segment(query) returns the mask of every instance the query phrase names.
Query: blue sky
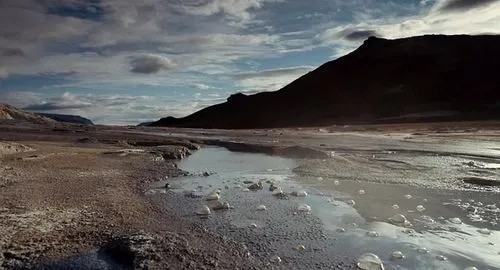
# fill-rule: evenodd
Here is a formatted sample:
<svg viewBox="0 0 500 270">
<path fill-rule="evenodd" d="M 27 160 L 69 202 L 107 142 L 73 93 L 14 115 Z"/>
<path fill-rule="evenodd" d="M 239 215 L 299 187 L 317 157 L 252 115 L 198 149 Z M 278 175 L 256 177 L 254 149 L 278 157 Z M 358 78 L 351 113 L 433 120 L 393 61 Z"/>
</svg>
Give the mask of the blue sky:
<svg viewBox="0 0 500 270">
<path fill-rule="evenodd" d="M 231 94 L 238 92 L 251 93 L 276 90 L 325 62 L 334 59 L 355 49 L 370 35 L 388 38 L 396 38 L 426 34 L 500 34 L 500 1 L 494 0 L 296 0 L 19 0 L 2 0 L 0 4 L 0 101 L 33 111 L 82 115 L 102 124 L 134 124 L 170 115 L 183 116 L 210 105 L 222 102 Z"/>
</svg>

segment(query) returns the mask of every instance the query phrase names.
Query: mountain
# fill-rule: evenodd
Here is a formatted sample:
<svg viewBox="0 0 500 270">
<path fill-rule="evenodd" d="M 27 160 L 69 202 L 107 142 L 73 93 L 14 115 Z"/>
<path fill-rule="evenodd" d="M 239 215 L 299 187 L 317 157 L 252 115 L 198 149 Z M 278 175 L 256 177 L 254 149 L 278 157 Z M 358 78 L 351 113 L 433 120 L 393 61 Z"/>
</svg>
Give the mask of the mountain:
<svg viewBox="0 0 500 270">
<path fill-rule="evenodd" d="M 21 110 L 17 108 L 6 104 L 1 104 L 0 102 L 0 121 L 3 120 L 11 120 L 24 121 L 32 123 L 43 124 L 54 124 L 57 122 L 49 118 L 39 115 Z"/>
<path fill-rule="evenodd" d="M 476 36 L 458 35 L 451 36 L 439 35 L 427 35 L 392 40 L 370 37 L 357 49 L 349 54 L 327 63 L 312 71 L 279 90 L 274 92 L 264 92 L 253 95 L 235 94 L 228 98 L 227 102 L 209 107 L 183 118 L 166 117 L 150 125 L 155 126 L 238 129 L 243 128 L 262 128 L 304 126 L 314 126 L 351 123 L 372 123 L 456 120 L 500 119 L 500 77 L 498 72 L 500 64 L 500 35 L 480 35 Z"/>
<path fill-rule="evenodd" d="M 86 118 L 76 115 L 55 114 L 40 113 L 37 113 L 38 115 L 52 119 L 59 122 L 88 125 L 94 125 L 92 121 Z"/>
</svg>

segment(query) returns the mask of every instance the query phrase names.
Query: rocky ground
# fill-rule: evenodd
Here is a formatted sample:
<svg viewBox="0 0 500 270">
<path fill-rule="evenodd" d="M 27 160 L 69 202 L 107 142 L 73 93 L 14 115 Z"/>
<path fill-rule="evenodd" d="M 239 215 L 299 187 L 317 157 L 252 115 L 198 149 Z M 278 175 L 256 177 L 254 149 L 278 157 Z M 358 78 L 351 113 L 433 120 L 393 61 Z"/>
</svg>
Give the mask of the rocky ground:
<svg viewBox="0 0 500 270">
<path fill-rule="evenodd" d="M 176 162 L 204 145 L 219 145 L 235 151 L 258 152 L 307 159 L 297 171 L 309 175 L 313 168 L 319 168 L 315 162 L 346 150 L 364 152 L 386 149 L 467 155 L 480 159 L 499 159 L 494 151 L 498 151 L 500 124 L 496 122 L 476 123 L 449 123 L 445 125 L 368 126 L 364 127 L 333 127 L 318 129 L 241 130 L 235 131 L 65 125 L 42 125 L 2 121 L 0 125 L 0 268 L 11 269 L 64 269 L 68 268 L 93 269 L 135 268 L 140 269 L 260 269 L 271 267 L 250 254 L 245 246 L 182 216 L 182 211 L 173 211 L 181 205 L 166 206 L 145 195 L 152 182 L 174 178 L 187 173 L 177 169 Z M 338 166 L 334 176 L 342 175 L 342 162 L 349 163 L 349 159 L 333 158 L 331 166 Z M 406 164 L 388 162 L 399 166 Z M 176 200 L 168 200 L 172 205 Z"/>
<path fill-rule="evenodd" d="M 184 269 L 243 268 L 247 265 L 258 266 L 240 245 L 211 234 L 204 229 L 174 216 L 165 209 L 153 204 L 143 195 L 147 185 L 153 181 L 184 174 L 174 165 L 177 160 L 186 156 L 199 146 L 183 140 L 164 141 L 161 137 L 141 136 L 142 141 L 133 140 L 133 136 L 124 136 L 114 133 L 89 131 L 79 127 L 68 126 L 57 129 L 42 128 L 30 130 L 24 126 L 19 128 L 10 123 L 0 128 L 0 269 L 51 268 L 90 268 Z M 80 254 L 97 254 L 107 263 L 98 267 L 96 263 Z"/>
</svg>

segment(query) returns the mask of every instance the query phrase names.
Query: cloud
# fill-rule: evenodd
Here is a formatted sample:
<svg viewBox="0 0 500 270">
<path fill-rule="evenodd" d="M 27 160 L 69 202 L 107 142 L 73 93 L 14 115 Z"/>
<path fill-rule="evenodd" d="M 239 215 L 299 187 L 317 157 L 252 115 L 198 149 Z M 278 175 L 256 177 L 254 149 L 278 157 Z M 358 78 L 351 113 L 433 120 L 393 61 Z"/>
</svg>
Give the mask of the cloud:
<svg viewBox="0 0 500 270">
<path fill-rule="evenodd" d="M 296 67 L 292 67 L 272 69 L 234 74 L 232 77 L 238 81 L 238 85 L 242 88 L 242 92 L 253 93 L 261 91 L 271 91 L 278 90 L 301 76 L 305 74 L 314 68 L 310 66 L 298 66 Z"/>
<path fill-rule="evenodd" d="M 391 18 L 364 20 L 333 27 L 327 29 L 317 36 L 318 41 L 336 48 L 336 56 L 340 56 L 353 50 L 361 44 L 361 40 L 345 38 L 339 41 L 339 37 L 346 37 L 346 33 L 353 33 L 360 30 L 362 34 L 356 34 L 356 38 L 372 32 L 384 38 L 400 38 L 430 34 L 445 34 L 449 35 L 460 34 L 500 34 L 500 1 L 456 1 L 442 0 L 434 3 L 434 5 L 421 14 Z M 475 8 L 472 10 L 463 9 L 463 12 L 443 12 L 442 8 L 458 2 L 465 2 L 469 3 L 468 7 Z M 482 5 L 469 4 L 477 2 L 481 2 Z M 467 6 L 462 3 L 461 6 Z"/>
<path fill-rule="evenodd" d="M 8 78 L 9 74 L 7 70 L 4 68 L 0 67 L 0 79 L 4 79 Z"/>
<path fill-rule="evenodd" d="M 171 70 L 175 65 L 171 60 L 165 57 L 157 55 L 142 55 L 140 56 L 132 57 L 130 61 L 130 70 L 132 73 L 151 74 L 157 73 L 161 71 Z"/>
<path fill-rule="evenodd" d="M 233 75 L 233 77 L 239 80 L 255 79 L 268 78 L 272 78 L 282 76 L 287 76 L 306 73 L 312 70 L 314 67 L 306 66 L 299 66 L 297 67 L 292 67 L 272 69 L 252 72 L 240 73 Z"/>
<path fill-rule="evenodd" d="M 497 1 L 479 0 L 471 4 L 464 5 L 464 1 L 438 0 L 423 0 L 417 1 L 329 0 L 288 1 L 282 0 L 0 0 L 0 96 L 3 91 L 28 91 L 37 92 L 23 106 L 36 106 L 40 109 L 56 109 L 85 115 L 99 123 L 126 122 L 127 118 L 118 114 L 130 115 L 130 119 L 148 118 L 162 114 L 181 116 L 194 109 L 211 104 L 212 100 L 204 101 L 191 95 L 198 89 L 205 97 L 212 92 L 224 96 L 239 91 L 253 92 L 276 90 L 309 71 L 314 66 L 355 49 L 364 38 L 374 34 L 388 38 L 394 38 L 425 34 L 456 34 L 499 33 L 500 9 Z M 468 8 L 445 11 L 447 6 L 457 6 L 458 1 Z M 151 99 L 134 96 L 138 92 L 155 97 Z M 66 91 L 71 91 L 74 100 L 61 95 Z M 158 76 L 130 76 L 136 74 L 155 74 Z M 39 74 L 70 74 L 46 77 Z M 272 69 L 277 66 L 291 66 L 290 68 Z M 124 104 L 113 104 L 112 97 Z M 115 96 L 102 93 L 120 93 Z M 157 98 L 160 93 L 166 97 Z"/>
<path fill-rule="evenodd" d="M 194 83 L 192 86 L 197 89 L 203 90 L 207 90 L 212 88 L 211 86 L 201 83 Z"/>
<path fill-rule="evenodd" d="M 279 2 L 283 0 L 188 0 L 186 1 L 182 1 L 182 7 L 184 11 L 191 14 L 202 15 L 208 16 L 220 13 L 227 15 L 231 19 L 245 22 L 251 19 L 251 15 L 250 10 L 254 9 L 258 9 L 262 7 L 266 2 Z"/>
<path fill-rule="evenodd" d="M 371 36 L 378 36 L 378 33 L 374 30 L 354 30 L 350 32 L 349 32 L 344 35 L 344 38 L 350 41 L 357 41 L 364 40 Z"/>
<path fill-rule="evenodd" d="M 23 50 L 18 48 L 6 48 L 4 49 L 0 49 L 0 54 L 1 56 L 10 57 L 24 57 L 26 56 Z"/>
<path fill-rule="evenodd" d="M 472 9 L 479 7 L 486 6 L 494 2 L 496 2 L 499 0 L 447 0 L 443 2 L 443 3 L 439 8 L 440 11 L 462 11 Z"/>
<path fill-rule="evenodd" d="M 48 101 L 42 101 L 38 103 L 29 105 L 23 108 L 24 109 L 34 111 L 54 111 L 58 110 L 77 109 L 88 108 L 92 106 L 91 102 L 84 100 L 75 95 L 69 93 L 65 93 L 59 97 L 52 98 Z"/>
</svg>

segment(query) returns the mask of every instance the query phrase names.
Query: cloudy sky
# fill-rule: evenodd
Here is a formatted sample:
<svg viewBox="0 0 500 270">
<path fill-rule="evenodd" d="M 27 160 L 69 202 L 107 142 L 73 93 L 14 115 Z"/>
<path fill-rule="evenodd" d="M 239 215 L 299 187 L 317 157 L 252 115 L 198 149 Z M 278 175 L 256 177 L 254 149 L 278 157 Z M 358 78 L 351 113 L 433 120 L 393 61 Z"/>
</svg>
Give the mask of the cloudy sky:
<svg viewBox="0 0 500 270">
<path fill-rule="evenodd" d="M 0 0 L 0 101 L 33 111 L 44 112 L 78 114 L 103 124 L 134 124 L 170 115 L 183 116 L 206 106 L 224 101 L 231 94 L 237 92 L 251 93 L 276 90 L 323 63 L 353 50 L 371 35 L 387 38 L 395 38 L 426 34 L 500 34 L 500 1 L 494 0 L 236 0 Z"/>
</svg>

